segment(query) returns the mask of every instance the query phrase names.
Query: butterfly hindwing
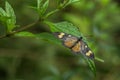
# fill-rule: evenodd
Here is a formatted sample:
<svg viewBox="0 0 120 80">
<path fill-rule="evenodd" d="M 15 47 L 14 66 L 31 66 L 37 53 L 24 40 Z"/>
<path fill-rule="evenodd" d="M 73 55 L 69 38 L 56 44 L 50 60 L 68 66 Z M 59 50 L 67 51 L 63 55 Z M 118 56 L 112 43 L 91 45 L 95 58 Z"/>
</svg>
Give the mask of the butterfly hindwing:
<svg viewBox="0 0 120 80">
<path fill-rule="evenodd" d="M 81 43 L 79 42 L 78 42 L 71 48 L 72 52 L 76 53 L 80 53 L 81 49 L 80 45 L 81 47 Z"/>
<path fill-rule="evenodd" d="M 81 42 L 81 53 L 86 56 L 92 59 L 94 58 L 94 54 L 88 46 L 83 40 L 79 41 Z"/>
<path fill-rule="evenodd" d="M 72 52 L 76 54 L 81 53 L 87 57 L 93 59 L 94 58 L 94 54 L 93 53 L 88 46 L 82 39 L 82 37 L 79 38 L 72 35 L 67 34 L 62 32 L 55 32 L 54 35 L 62 41 L 63 45 L 71 49 Z"/>
</svg>

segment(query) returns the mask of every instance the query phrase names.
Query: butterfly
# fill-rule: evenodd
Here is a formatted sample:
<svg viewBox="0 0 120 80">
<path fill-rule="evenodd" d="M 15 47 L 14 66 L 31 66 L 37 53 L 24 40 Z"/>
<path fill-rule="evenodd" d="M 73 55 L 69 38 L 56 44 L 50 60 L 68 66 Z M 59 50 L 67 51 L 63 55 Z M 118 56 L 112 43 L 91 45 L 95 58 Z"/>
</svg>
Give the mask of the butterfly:
<svg viewBox="0 0 120 80">
<path fill-rule="evenodd" d="M 80 53 L 87 57 L 91 59 L 94 59 L 94 54 L 91 50 L 86 43 L 86 42 L 83 41 L 82 37 L 78 37 L 62 32 L 54 32 L 53 34 L 59 39 L 61 40 L 64 46 L 70 49 L 71 49 L 72 52 L 76 54 L 79 54 Z"/>
</svg>

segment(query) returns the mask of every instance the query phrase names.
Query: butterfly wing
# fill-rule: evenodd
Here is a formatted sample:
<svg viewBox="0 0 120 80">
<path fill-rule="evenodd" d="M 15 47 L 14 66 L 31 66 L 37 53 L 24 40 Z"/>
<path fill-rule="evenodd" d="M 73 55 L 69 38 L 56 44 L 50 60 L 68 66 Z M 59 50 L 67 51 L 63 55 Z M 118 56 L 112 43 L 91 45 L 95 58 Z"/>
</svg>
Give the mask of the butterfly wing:
<svg viewBox="0 0 120 80">
<path fill-rule="evenodd" d="M 81 45 L 80 41 L 78 42 L 71 48 L 72 52 L 76 53 L 80 53 L 81 51 Z"/>
<path fill-rule="evenodd" d="M 88 46 L 82 39 L 82 36 L 81 38 L 75 37 L 75 36 L 64 33 L 60 32 L 55 32 L 54 35 L 61 40 L 62 40 L 64 46 L 65 46 L 71 49 L 72 52 L 76 54 L 79 53 L 81 53 L 87 57 L 93 59 L 94 58 L 94 54 L 93 53 Z"/>
<path fill-rule="evenodd" d="M 81 45 L 81 53 L 87 57 L 93 59 L 94 58 L 94 54 L 88 46 L 83 40 L 80 41 Z"/>
<path fill-rule="evenodd" d="M 74 45 L 78 40 L 78 38 L 76 37 L 65 33 L 55 32 L 54 35 L 61 40 L 62 40 L 64 46 L 69 47 L 67 48 L 71 48 L 73 45 L 74 47 Z"/>
</svg>

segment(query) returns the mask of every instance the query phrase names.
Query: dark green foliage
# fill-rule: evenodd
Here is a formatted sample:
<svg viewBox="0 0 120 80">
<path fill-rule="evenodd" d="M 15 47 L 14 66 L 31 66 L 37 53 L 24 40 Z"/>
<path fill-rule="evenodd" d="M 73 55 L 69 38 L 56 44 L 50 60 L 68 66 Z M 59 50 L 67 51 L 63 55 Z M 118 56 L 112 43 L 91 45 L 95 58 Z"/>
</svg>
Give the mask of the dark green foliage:
<svg viewBox="0 0 120 80">
<path fill-rule="evenodd" d="M 7 31 L 8 33 L 12 31 L 16 26 L 15 27 L 16 21 L 16 17 L 14 13 L 14 11 L 10 4 L 6 1 L 5 4 L 5 9 L 4 11 L 1 7 L 0 10 L 0 22 L 1 20 L 3 24 L 7 27 Z"/>
<path fill-rule="evenodd" d="M 46 24 L 48 24 L 52 32 L 64 32 L 75 36 L 80 37 L 81 35 L 80 31 L 77 29 L 78 28 L 71 23 L 69 22 L 62 22 L 56 23 L 46 22 Z"/>
<path fill-rule="evenodd" d="M 120 8 L 117 3 L 113 0 L 56 0 L 9 0 L 9 2 L 1 0 L 0 9 L 0 66 L 0 80 L 119 80 L 120 78 L 119 74 L 120 74 L 119 70 L 120 62 L 119 64 L 120 57 L 119 53 L 120 43 L 120 26 L 119 28 L 120 22 Z M 54 37 L 53 32 L 64 32 L 78 37 L 82 36 L 84 41 L 89 45 L 91 49 L 95 54 L 95 60 L 88 59 L 80 55 L 76 55 L 72 54 L 69 50 L 61 45 L 61 41 L 60 41 Z M 90 36 L 88 35 L 92 35 L 92 37 L 88 38 L 85 36 Z M 1 4 L 5 3 L 4 8 Z M 31 5 L 31 8 L 27 7 Z M 102 60 L 104 58 L 105 62 Z"/>
</svg>

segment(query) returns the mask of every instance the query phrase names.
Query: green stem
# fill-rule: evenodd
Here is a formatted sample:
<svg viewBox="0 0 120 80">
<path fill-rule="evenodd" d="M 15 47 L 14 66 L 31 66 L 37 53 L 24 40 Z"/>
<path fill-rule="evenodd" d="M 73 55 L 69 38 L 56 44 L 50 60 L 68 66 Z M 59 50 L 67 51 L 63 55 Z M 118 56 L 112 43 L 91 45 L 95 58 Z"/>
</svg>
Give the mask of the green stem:
<svg viewBox="0 0 120 80">
<path fill-rule="evenodd" d="M 36 24 L 36 22 L 37 24 L 39 20 L 37 20 L 37 21 L 27 25 L 15 31 L 9 32 L 11 33 L 5 34 L 0 36 L 0 39 L 11 36 L 12 35 L 19 32 L 29 28 Z"/>
<path fill-rule="evenodd" d="M 103 62 L 105 61 L 97 57 L 95 57 L 95 60 L 102 62 Z"/>
<path fill-rule="evenodd" d="M 49 12 L 47 15 L 46 13 L 45 19 L 52 15 L 60 10 L 61 9 L 54 9 L 56 10 Z"/>
<path fill-rule="evenodd" d="M 44 21 L 46 18 L 48 18 L 48 17 L 61 10 L 62 8 L 57 8 L 57 9 L 55 9 L 54 11 L 52 11 L 47 14 L 46 15 L 43 19 L 40 19 L 37 21 L 26 26 L 25 26 L 15 31 L 13 31 L 7 34 L 5 34 L 0 36 L 0 39 L 5 38 L 5 37 L 8 37 L 12 35 L 21 31 L 25 30 L 25 29 L 27 29 L 33 26 L 33 25 L 35 25 L 37 22 L 41 22 L 42 20 Z M 63 7 L 64 8 L 64 7 Z"/>
</svg>

